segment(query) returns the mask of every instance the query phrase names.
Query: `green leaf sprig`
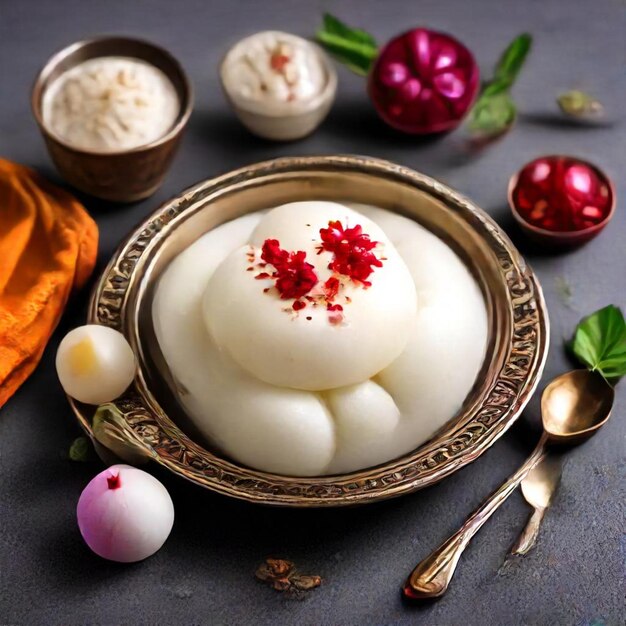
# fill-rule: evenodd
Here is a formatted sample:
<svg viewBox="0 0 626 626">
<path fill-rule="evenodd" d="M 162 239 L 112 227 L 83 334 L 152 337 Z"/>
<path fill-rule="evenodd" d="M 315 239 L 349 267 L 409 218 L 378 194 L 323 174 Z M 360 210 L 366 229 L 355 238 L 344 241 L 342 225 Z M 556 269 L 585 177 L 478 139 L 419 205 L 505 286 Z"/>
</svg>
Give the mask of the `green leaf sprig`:
<svg viewBox="0 0 626 626">
<path fill-rule="evenodd" d="M 84 436 L 80 436 L 73 441 L 69 449 L 68 456 L 70 460 L 77 462 L 85 462 L 89 459 L 91 446 L 89 440 Z"/>
<path fill-rule="evenodd" d="M 525 33 L 516 37 L 506 49 L 496 64 L 493 77 L 483 85 L 481 92 L 469 115 L 468 127 L 472 135 L 484 139 L 494 138 L 506 132 L 512 127 L 517 115 L 517 110 L 510 92 L 525 62 L 532 45 L 532 36 Z"/>
<path fill-rule="evenodd" d="M 364 30 L 351 28 L 330 14 L 325 13 L 323 17 L 323 24 L 316 34 L 316 40 L 331 54 L 355 73 L 363 76 L 367 75 L 374 61 L 378 55 L 378 46 L 373 36 Z"/>
<path fill-rule="evenodd" d="M 622 311 L 614 305 L 609 305 L 595 312 L 581 320 L 576 329 L 571 348 L 575 356 L 591 371 L 597 371 L 606 379 L 618 379 L 626 375 L 626 323 Z"/>
</svg>

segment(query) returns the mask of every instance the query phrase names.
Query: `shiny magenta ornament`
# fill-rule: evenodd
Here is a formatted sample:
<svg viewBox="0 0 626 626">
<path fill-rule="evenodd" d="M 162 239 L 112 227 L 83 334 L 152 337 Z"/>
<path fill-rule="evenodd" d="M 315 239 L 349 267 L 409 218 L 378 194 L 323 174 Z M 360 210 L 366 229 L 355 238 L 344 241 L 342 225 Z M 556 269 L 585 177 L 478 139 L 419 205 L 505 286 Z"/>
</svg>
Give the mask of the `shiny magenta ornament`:
<svg viewBox="0 0 626 626">
<path fill-rule="evenodd" d="M 477 95 L 479 84 L 479 71 L 472 53 L 456 39 L 446 34 L 418 27 L 393 39 L 381 50 L 369 74 L 369 93 L 376 110 L 386 123 L 403 132 L 413 134 L 430 134 L 448 131 L 458 126 L 474 102 Z"/>
<path fill-rule="evenodd" d="M 541 157 L 530 162 L 511 178 L 509 185 L 509 203 L 515 218 L 527 234 L 539 242 L 560 247 L 571 247 L 583 244 L 597 235 L 612 218 L 615 205 L 615 191 L 609 178 L 597 167 L 585 161 L 572 157 L 555 155 Z"/>
</svg>

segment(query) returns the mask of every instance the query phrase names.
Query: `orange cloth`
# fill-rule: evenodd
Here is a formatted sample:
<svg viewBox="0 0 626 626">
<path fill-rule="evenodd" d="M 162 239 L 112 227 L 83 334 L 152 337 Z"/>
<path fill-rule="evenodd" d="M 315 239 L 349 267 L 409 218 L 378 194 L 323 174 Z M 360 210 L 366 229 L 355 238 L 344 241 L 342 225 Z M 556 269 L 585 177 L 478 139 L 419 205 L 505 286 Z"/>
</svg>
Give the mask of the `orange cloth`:
<svg viewBox="0 0 626 626">
<path fill-rule="evenodd" d="M 29 168 L 0 159 L 0 408 L 37 366 L 45 347 L 60 318 L 72 290 L 83 286 L 93 271 L 97 256 L 98 236 L 97 226 L 81 204 L 68 193 L 52 184 Z"/>
</svg>

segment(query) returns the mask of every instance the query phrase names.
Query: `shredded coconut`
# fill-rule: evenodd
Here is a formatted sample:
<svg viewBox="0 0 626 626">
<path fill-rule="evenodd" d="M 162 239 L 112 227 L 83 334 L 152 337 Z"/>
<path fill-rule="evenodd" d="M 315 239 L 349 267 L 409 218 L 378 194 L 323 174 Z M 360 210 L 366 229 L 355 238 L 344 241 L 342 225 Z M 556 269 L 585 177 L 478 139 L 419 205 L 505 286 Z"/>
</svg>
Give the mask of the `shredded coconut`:
<svg viewBox="0 0 626 626">
<path fill-rule="evenodd" d="M 98 152 L 114 152 L 128 150 L 152 142 L 167 133 L 174 123 L 179 111 L 178 96 L 172 83 L 160 69 L 140 60 L 122 57 L 102 57 L 86 61 L 69 70 L 56 79 L 44 94 L 43 109 L 44 124 L 63 141 L 77 148 Z"/>
</svg>

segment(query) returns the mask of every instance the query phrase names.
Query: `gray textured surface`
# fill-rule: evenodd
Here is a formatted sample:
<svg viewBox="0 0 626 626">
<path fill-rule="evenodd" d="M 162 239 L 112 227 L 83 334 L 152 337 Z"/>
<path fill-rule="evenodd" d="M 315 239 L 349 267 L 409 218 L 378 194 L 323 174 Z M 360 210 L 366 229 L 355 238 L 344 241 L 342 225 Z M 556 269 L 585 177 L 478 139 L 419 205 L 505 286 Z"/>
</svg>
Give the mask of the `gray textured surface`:
<svg viewBox="0 0 626 626">
<path fill-rule="evenodd" d="M 626 85 L 624 69 L 626 10 L 623 0 L 514 2 L 494 1 L 249 1 L 231 0 L 145 1 L 0 0 L 0 155 L 35 167 L 56 179 L 28 108 L 29 89 L 37 69 L 55 49 L 94 33 L 129 33 L 151 39 L 170 49 L 186 66 L 197 90 L 196 106 L 183 147 L 163 188 L 150 201 L 119 209 L 86 200 L 101 229 L 100 267 L 126 232 L 162 201 L 199 180 L 247 163 L 281 155 L 350 152 L 382 156 L 441 178 L 479 203 L 510 232 L 542 280 L 551 316 L 553 341 L 545 379 L 569 367 L 561 346 L 580 316 L 610 302 L 626 305 L 626 212 L 621 205 L 608 231 L 585 248 L 563 256 L 545 256 L 525 245 L 510 223 L 504 197 L 508 177 L 529 159 L 544 153 L 570 153 L 594 160 L 615 178 L 620 198 L 626 197 L 625 120 L 610 128 L 580 129 L 559 121 L 552 101 L 560 88 L 583 87 L 600 96 L 617 117 L 622 116 Z M 99 560 L 81 543 L 73 510 L 82 487 L 101 467 L 97 464 L 73 464 L 62 457 L 78 431 L 54 374 L 53 358 L 60 336 L 84 318 L 85 294 L 73 300 L 37 371 L 0 413 L 0 623 L 16 624 L 366 624 L 419 623 L 440 625 L 577 624 L 623 624 L 624 594 L 624 450 L 626 385 L 621 386 L 613 419 L 596 438 L 570 453 L 561 489 L 533 554 L 504 568 L 503 556 L 525 521 L 527 508 L 516 494 L 477 537 L 463 559 L 449 594 L 438 603 L 416 608 L 402 603 L 398 588 L 411 567 L 459 525 L 468 513 L 521 462 L 535 438 L 536 402 L 519 423 L 480 460 L 433 489 L 391 502 L 353 510 L 293 511 L 253 507 L 210 494 L 158 472 L 174 497 L 177 519 L 169 542 L 155 557 L 137 565 L 121 566 Z M 273 145 L 246 135 L 228 110 L 216 82 L 216 64 L 229 44 L 255 30 L 275 27 L 308 35 L 317 26 L 322 9 L 331 7 L 334 12 L 375 32 L 381 41 L 412 25 L 424 24 L 454 33 L 472 49 L 486 70 L 512 36 L 526 29 L 535 36 L 535 49 L 514 94 L 525 113 L 514 132 L 478 158 L 462 158 L 455 134 L 436 142 L 418 142 L 389 133 L 370 112 L 360 79 L 341 71 L 338 101 L 328 121 L 310 138 L 297 144 Z M 288 599 L 252 580 L 255 566 L 270 554 L 294 558 L 305 572 L 322 574 L 325 584 L 301 602 Z M 567 306 L 558 294 L 561 279 L 572 285 L 573 297 Z"/>
</svg>

